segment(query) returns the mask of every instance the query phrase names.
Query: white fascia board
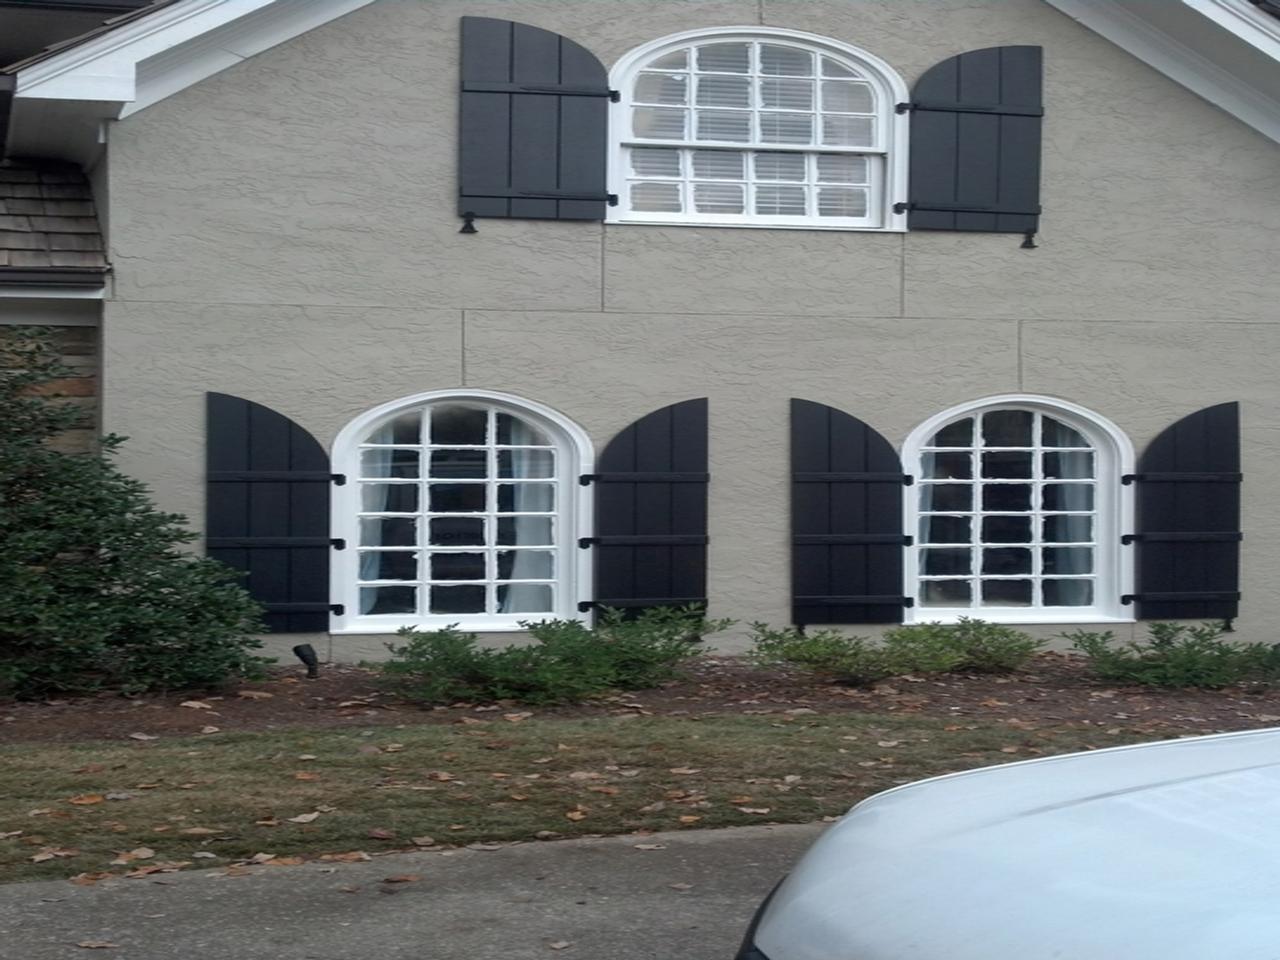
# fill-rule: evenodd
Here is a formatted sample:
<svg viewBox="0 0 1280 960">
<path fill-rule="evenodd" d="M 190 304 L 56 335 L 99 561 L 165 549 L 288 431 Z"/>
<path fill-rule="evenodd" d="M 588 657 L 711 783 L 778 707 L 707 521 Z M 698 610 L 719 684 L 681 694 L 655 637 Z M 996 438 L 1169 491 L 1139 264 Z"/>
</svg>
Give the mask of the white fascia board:
<svg viewBox="0 0 1280 960">
<path fill-rule="evenodd" d="M 1247 0 L 1180 0 L 1184 4 L 1274 59 L 1280 62 L 1280 19 L 1269 15 Z"/>
<path fill-rule="evenodd" d="M 1116 0 L 1045 0 L 1060 11 L 1275 141 L 1280 143 L 1280 102 L 1257 89 L 1254 85 L 1233 74 L 1227 66 L 1209 59 L 1191 47 L 1154 26 Z M 1198 6 L 1199 0 L 1160 0 L 1164 2 Z M 1202 0 L 1207 6 L 1226 7 L 1226 0 Z M 1253 34 L 1254 40 L 1261 40 L 1266 33 L 1260 29 Z M 1280 58 L 1275 67 L 1280 75 Z"/>
</svg>

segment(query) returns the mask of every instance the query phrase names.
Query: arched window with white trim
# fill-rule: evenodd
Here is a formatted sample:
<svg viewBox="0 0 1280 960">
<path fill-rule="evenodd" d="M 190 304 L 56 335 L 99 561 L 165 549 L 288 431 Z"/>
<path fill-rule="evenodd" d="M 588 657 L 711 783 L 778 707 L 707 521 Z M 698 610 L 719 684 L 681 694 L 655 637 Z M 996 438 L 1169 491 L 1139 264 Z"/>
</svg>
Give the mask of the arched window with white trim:
<svg viewBox="0 0 1280 960">
<path fill-rule="evenodd" d="M 908 437 L 903 456 L 905 467 L 916 479 L 906 494 L 907 532 L 915 538 L 906 563 L 907 593 L 915 599 L 910 612 L 913 621 L 950 620 L 963 616 L 1003 622 L 1058 622 L 1132 619 L 1119 602 L 1131 579 L 1131 566 L 1121 545 L 1121 531 L 1130 511 L 1128 487 L 1121 485 L 1121 475 L 1132 470 L 1133 450 L 1124 434 L 1103 418 L 1078 406 L 1047 398 L 999 397 L 945 412 L 923 424 Z"/>
<path fill-rule="evenodd" d="M 436 627 L 456 623 L 469 630 L 517 629 L 519 621 L 577 617 L 577 603 L 586 597 L 588 571 L 575 544 L 590 522 L 578 476 L 590 469 L 591 447 L 583 430 L 542 405 L 486 391 L 424 394 L 385 405 L 353 421 L 335 441 L 334 465 L 348 480 L 334 495 L 334 535 L 347 543 L 334 567 L 335 591 L 344 608 L 334 632 L 392 632 L 402 626 Z"/>
<path fill-rule="evenodd" d="M 894 201 L 905 201 L 907 117 L 894 108 L 908 99 L 905 84 L 892 68 L 869 53 L 828 38 L 778 28 L 742 27 L 679 34 L 652 43 L 624 55 L 612 72 L 611 85 L 622 94 L 612 116 L 611 192 L 620 198 L 609 219 L 624 222 L 881 230 L 905 230 L 905 214 L 894 211 Z"/>
</svg>

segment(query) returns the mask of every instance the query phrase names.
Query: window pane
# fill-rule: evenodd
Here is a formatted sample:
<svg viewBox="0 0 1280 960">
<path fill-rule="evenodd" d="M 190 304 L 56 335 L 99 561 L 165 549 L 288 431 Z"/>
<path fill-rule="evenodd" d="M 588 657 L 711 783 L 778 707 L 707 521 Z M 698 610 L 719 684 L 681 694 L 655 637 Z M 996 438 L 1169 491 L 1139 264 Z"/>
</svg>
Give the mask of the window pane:
<svg viewBox="0 0 1280 960">
<path fill-rule="evenodd" d="M 874 98 L 871 87 L 864 83 L 835 81 L 823 81 L 822 86 L 822 107 L 823 111 L 846 113 L 874 113 Z"/>
<path fill-rule="evenodd" d="M 486 588 L 482 585 L 470 585 L 468 586 L 431 586 L 430 591 L 430 614 L 446 614 L 485 613 L 485 594 Z"/>
<path fill-rule="evenodd" d="M 683 105 L 687 103 L 688 91 L 687 75 L 682 74 L 641 73 L 637 79 L 634 94 L 634 101 L 642 103 L 669 105 Z"/>
<path fill-rule="evenodd" d="M 438 405 L 431 408 L 430 442 L 434 444 L 447 445 L 484 445 L 487 441 L 488 410 L 451 405 Z"/>
<path fill-rule="evenodd" d="M 1032 588 L 1033 582 L 1029 580 L 983 580 L 982 585 L 982 605 L 1003 607 L 1014 606 L 1030 606 L 1032 601 Z"/>
<path fill-rule="evenodd" d="M 410 450 L 387 448 L 363 450 L 361 456 L 361 476 L 373 478 L 415 478 L 419 476 L 419 464 L 420 456 L 418 450 Z"/>
<path fill-rule="evenodd" d="M 554 486 L 550 484 L 528 483 L 524 484 L 498 484 L 498 512 L 549 512 L 554 510 Z"/>
<path fill-rule="evenodd" d="M 1068 575 L 1089 574 L 1093 572 L 1093 549 L 1089 547 L 1056 547 L 1042 549 L 1042 573 L 1047 574 Z"/>
<path fill-rule="evenodd" d="M 1047 416 L 1042 416 L 1042 445 L 1048 447 L 1086 447 L 1091 445 L 1079 432 L 1055 419 Z"/>
<path fill-rule="evenodd" d="M 827 57 L 821 57 L 821 72 L 823 77 L 857 77 L 856 73 L 845 65 Z"/>
<path fill-rule="evenodd" d="M 755 177 L 759 180 L 776 181 L 796 181 L 803 182 L 806 178 L 806 161 L 804 155 L 799 154 L 772 152 L 758 152 L 753 157 Z"/>
<path fill-rule="evenodd" d="M 699 106 L 727 107 L 750 108 L 751 82 L 747 77 L 718 76 L 702 76 L 698 78 L 696 102 Z"/>
<path fill-rule="evenodd" d="M 411 483 L 401 484 L 375 484 L 362 484 L 361 499 L 361 507 L 363 512 L 386 512 L 401 513 L 416 512 L 419 508 L 419 485 Z"/>
<path fill-rule="evenodd" d="M 497 552 L 498 572 L 498 579 L 509 580 L 534 580 L 553 579 L 555 575 L 554 554 L 549 551 L 517 550 L 507 550 Z"/>
<path fill-rule="evenodd" d="M 680 185 L 675 183 L 636 183 L 631 185 L 631 205 L 634 210 L 652 212 L 680 212 L 682 208 L 680 196 Z"/>
<path fill-rule="evenodd" d="M 761 141 L 768 143 L 806 144 L 813 142 L 813 118 L 812 114 L 760 112 L 759 117 Z"/>
<path fill-rule="evenodd" d="M 483 545 L 485 541 L 485 520 L 480 518 L 441 517 L 431 519 L 429 523 L 429 543 L 434 546 L 460 546 Z"/>
<path fill-rule="evenodd" d="M 776 186 L 761 184 L 756 187 L 756 213 L 770 215 L 792 215 L 803 216 L 806 210 L 806 192 L 804 187 L 794 186 Z"/>
<path fill-rule="evenodd" d="M 498 452 L 498 476 L 505 478 L 535 478 L 552 477 L 555 473 L 555 462 L 554 453 L 549 450 L 508 450 Z"/>
<path fill-rule="evenodd" d="M 1045 484 L 1042 493 L 1042 509 L 1049 510 L 1078 511 L 1090 511 L 1094 509 L 1093 484 Z"/>
<path fill-rule="evenodd" d="M 651 69 L 682 70 L 687 68 L 688 60 L 688 50 L 683 48 L 663 55 L 647 64 Z"/>
<path fill-rule="evenodd" d="M 430 475 L 434 478 L 456 479 L 467 478 L 486 478 L 488 469 L 488 455 L 486 450 L 431 450 Z"/>
<path fill-rule="evenodd" d="M 679 149 L 655 147 L 651 148 L 631 148 L 630 153 L 632 169 L 636 175 L 651 177 L 679 177 L 681 173 L 681 158 Z"/>
<path fill-rule="evenodd" d="M 410 586 L 363 587 L 359 590 L 360 600 L 360 611 L 362 615 L 413 613 L 417 611 L 417 588 Z"/>
<path fill-rule="evenodd" d="M 553 544 L 552 529 L 553 520 L 549 517 L 518 516 L 498 518 L 498 545 L 549 545 Z"/>
<path fill-rule="evenodd" d="M 647 107 L 637 107 L 632 110 L 633 136 L 642 139 L 655 139 L 678 140 L 686 139 L 686 110 L 675 108 Z"/>
<path fill-rule="evenodd" d="M 842 155 L 822 154 L 817 157 L 818 182 L 864 184 L 868 182 L 868 165 L 866 157 L 855 155 Z"/>
<path fill-rule="evenodd" d="M 968 447 L 973 445 L 973 418 L 966 418 L 948 425 L 939 430 L 929 441 L 929 446 L 944 447 Z"/>
<path fill-rule="evenodd" d="M 430 579 L 435 580 L 483 580 L 486 576 L 485 553 L 432 553 L 430 563 Z"/>
<path fill-rule="evenodd" d="M 874 119 L 869 117 L 852 117 L 833 115 L 824 115 L 822 143 L 834 146 L 858 146 L 869 147 L 874 145 Z"/>
<path fill-rule="evenodd" d="M 1031 486 L 1023 484 L 989 484 L 983 486 L 982 503 L 982 509 L 989 511 L 1022 511 L 1031 509 Z"/>
<path fill-rule="evenodd" d="M 739 180 L 744 179 L 745 154 L 737 151 L 719 150 L 698 150 L 693 152 L 693 172 L 695 177 L 703 179 L 716 179 Z"/>
<path fill-rule="evenodd" d="M 1028 478 L 1032 477 L 1033 454 L 1029 452 L 983 452 L 982 457 L 982 474 L 984 478 Z"/>
<path fill-rule="evenodd" d="M 760 82 L 761 105 L 767 108 L 787 110 L 812 110 L 814 101 L 814 85 L 812 81 L 804 80 L 765 79 Z"/>
<path fill-rule="evenodd" d="M 429 485 L 430 511 L 434 513 L 467 512 L 477 512 L 485 510 L 486 502 L 486 485 L 481 483 L 473 484 L 452 484 L 436 483 Z"/>
<path fill-rule="evenodd" d="M 498 585 L 497 590 L 498 611 L 505 613 L 543 613 L 553 611 L 553 597 L 551 585 L 529 584 L 514 584 L 512 585 Z"/>
<path fill-rule="evenodd" d="M 864 189 L 852 188 L 821 187 L 818 191 L 818 212 L 820 216 L 860 218 L 867 216 L 867 193 Z"/>
<path fill-rule="evenodd" d="M 359 578 L 364 581 L 379 580 L 418 580 L 417 551 L 359 551 Z"/>
<path fill-rule="evenodd" d="M 1032 427 L 1034 416 L 1030 411 L 1010 410 L 998 410 L 983 414 L 982 421 L 983 445 L 990 447 L 1032 447 Z"/>
<path fill-rule="evenodd" d="M 1063 452 L 1045 453 L 1043 457 L 1044 477 L 1051 479 L 1085 479 L 1094 477 L 1093 453 L 1089 451 Z"/>
<path fill-rule="evenodd" d="M 1057 580 L 1047 579 L 1042 582 L 1043 594 L 1043 602 L 1045 606 L 1088 606 L 1093 604 L 1093 581 L 1089 579 L 1077 579 Z"/>
<path fill-rule="evenodd" d="M 945 452 L 941 453 L 923 453 L 922 458 L 922 473 L 925 478 L 958 479 L 970 479 L 972 475 L 972 456 L 967 452 Z"/>
<path fill-rule="evenodd" d="M 940 580 L 936 581 L 921 581 L 920 600 L 922 606 L 931 607 L 968 607 L 971 603 L 971 582 L 967 580 Z"/>
<path fill-rule="evenodd" d="M 415 546 L 417 542 L 417 518 L 361 518 L 360 523 L 360 546 Z"/>
<path fill-rule="evenodd" d="M 497 443 L 504 445 L 523 445 L 550 446 L 550 440 L 541 430 L 525 421 L 509 414 L 499 412 L 496 416 L 497 434 Z"/>
<path fill-rule="evenodd" d="M 969 543 L 971 539 L 971 519 L 967 517 L 937 516 L 928 516 L 920 518 L 919 538 L 921 543 Z"/>
<path fill-rule="evenodd" d="M 1032 518 L 1028 516 L 988 516 L 982 520 L 982 541 L 986 543 L 1029 543 L 1032 539 Z"/>
<path fill-rule="evenodd" d="M 920 486 L 920 509 L 927 512 L 931 511 L 950 512 L 972 510 L 973 486 L 966 484 L 937 484 L 927 483 Z"/>
<path fill-rule="evenodd" d="M 1092 540 L 1092 528 L 1093 518 L 1089 516 L 1048 516 L 1043 519 L 1042 538 L 1044 542 L 1088 542 Z"/>
<path fill-rule="evenodd" d="M 921 550 L 921 573 L 925 575 L 966 575 L 971 573 L 971 551 L 967 548 L 951 548 L 944 549 L 928 548 Z"/>
<path fill-rule="evenodd" d="M 983 549 L 982 573 L 990 575 L 1004 575 L 1026 573 L 1030 573 L 1032 560 L 1030 548 L 1012 547 L 1000 547 Z"/>
<path fill-rule="evenodd" d="M 745 73 L 749 72 L 749 45 L 744 43 L 718 43 L 704 45 L 697 48 L 696 55 L 697 69 L 701 71 L 716 72 Z"/>
<path fill-rule="evenodd" d="M 716 140 L 738 142 L 746 142 L 751 139 L 750 130 L 751 112 L 738 112 L 699 110 L 697 114 L 697 140 Z"/>
<path fill-rule="evenodd" d="M 694 187 L 694 206 L 699 213 L 717 213 L 740 214 L 744 212 L 744 186 L 736 184 L 696 183 Z"/>
<path fill-rule="evenodd" d="M 812 76 L 814 71 L 813 53 L 782 45 L 765 43 L 760 45 L 760 73 L 769 76 Z"/>
<path fill-rule="evenodd" d="M 414 411 L 400 415 L 373 431 L 366 441 L 372 444 L 420 444 L 421 411 Z"/>
</svg>

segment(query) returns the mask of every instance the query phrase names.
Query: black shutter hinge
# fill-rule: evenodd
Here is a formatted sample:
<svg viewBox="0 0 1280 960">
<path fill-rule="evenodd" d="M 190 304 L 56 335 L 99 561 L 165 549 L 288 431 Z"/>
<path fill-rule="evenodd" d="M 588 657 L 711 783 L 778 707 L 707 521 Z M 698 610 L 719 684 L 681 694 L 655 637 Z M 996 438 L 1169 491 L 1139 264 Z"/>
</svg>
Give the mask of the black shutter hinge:
<svg viewBox="0 0 1280 960">
<path fill-rule="evenodd" d="M 607 199 L 607 204 L 610 206 L 617 206 L 619 202 L 619 196 L 614 193 L 610 193 L 606 195 Z"/>
<path fill-rule="evenodd" d="M 333 615 L 341 616 L 345 614 L 345 606 L 342 604 L 331 604 L 329 606 L 329 610 Z"/>
<path fill-rule="evenodd" d="M 1024 234 L 1024 238 L 1020 246 L 1021 249 L 1038 249 L 1038 245 L 1035 243 L 1036 231 L 1034 230 L 1027 230 Z"/>
<path fill-rule="evenodd" d="M 915 597 L 903 597 L 903 606 L 909 608 L 915 606 Z"/>
<path fill-rule="evenodd" d="M 583 474 L 579 476 L 578 481 L 581 486 L 588 486 L 598 478 L 599 474 Z"/>
<path fill-rule="evenodd" d="M 476 216 L 473 212 L 464 212 L 462 216 L 465 223 L 458 232 L 461 234 L 477 234 L 478 231 L 474 223 Z"/>
<path fill-rule="evenodd" d="M 910 486 L 914 485 L 915 481 L 914 477 L 908 474 L 904 474 L 902 481 L 904 486 Z"/>
<path fill-rule="evenodd" d="M 581 549 L 587 549 L 594 545 L 598 542 L 598 538 L 592 537 L 582 537 L 578 539 L 578 547 Z"/>
<path fill-rule="evenodd" d="M 909 211 L 913 206 L 907 202 L 896 202 L 893 206 L 893 212 L 896 214 L 901 214 Z"/>
<path fill-rule="evenodd" d="M 346 474 L 332 474 L 330 478 L 333 484 L 339 486 L 345 485 L 347 481 Z"/>
<path fill-rule="evenodd" d="M 608 97 L 611 102 L 617 103 L 621 101 L 621 94 L 619 90 L 608 90 Z"/>
<path fill-rule="evenodd" d="M 913 108 L 913 104 L 909 102 L 900 102 L 895 105 L 895 112 L 900 115 L 908 112 Z"/>
<path fill-rule="evenodd" d="M 330 541 L 331 548 L 337 550 L 346 550 L 346 540 L 342 538 L 332 538 Z"/>
</svg>

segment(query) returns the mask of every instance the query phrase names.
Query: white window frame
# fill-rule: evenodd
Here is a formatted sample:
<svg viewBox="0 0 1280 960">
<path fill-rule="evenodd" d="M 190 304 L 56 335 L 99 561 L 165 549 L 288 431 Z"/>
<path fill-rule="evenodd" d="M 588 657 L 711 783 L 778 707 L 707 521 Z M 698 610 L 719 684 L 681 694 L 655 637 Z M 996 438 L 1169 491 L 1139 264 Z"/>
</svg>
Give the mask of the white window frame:
<svg viewBox="0 0 1280 960">
<path fill-rule="evenodd" d="M 1132 485 L 1123 485 L 1120 478 L 1134 471 L 1135 453 L 1129 438 L 1110 420 L 1080 405 L 1052 397 L 1024 394 L 997 395 L 947 409 L 921 423 L 907 436 L 901 451 L 905 473 L 919 479 L 922 449 L 935 433 L 950 422 L 1000 409 L 1030 410 L 1056 418 L 1083 434 L 1096 450 L 1095 491 L 1095 602 L 1089 607 L 982 607 L 977 597 L 973 607 L 922 607 L 919 603 L 919 547 L 916 543 L 919 526 L 919 484 L 905 487 L 903 502 L 904 531 L 914 539 L 907 549 L 904 565 L 904 596 L 915 598 L 915 605 L 905 608 L 905 623 L 956 622 L 963 617 L 1010 624 L 1123 623 L 1135 622 L 1132 606 L 1121 605 L 1120 598 L 1133 590 L 1133 546 L 1121 544 L 1121 535 L 1133 530 L 1134 493 Z"/>
<path fill-rule="evenodd" d="M 334 551 L 331 567 L 331 595 L 344 611 L 330 615 L 331 634 L 392 634 L 402 627 L 430 629 L 458 623 L 463 630 L 478 632 L 519 631 L 521 621 L 568 619 L 590 622 L 590 614 L 580 613 L 578 604 L 592 599 L 591 551 L 578 549 L 578 539 L 592 535 L 591 489 L 580 485 L 579 476 L 594 471 L 594 449 L 586 432 L 569 418 L 545 405 L 512 395 L 487 390 L 465 389 L 424 392 L 385 403 L 358 416 L 341 429 L 330 450 L 334 472 L 347 476 L 346 483 L 334 487 L 331 502 L 331 536 L 345 540 L 345 549 Z M 557 453 L 557 546 L 556 609 L 549 613 L 500 615 L 456 614 L 427 615 L 401 614 L 360 615 L 358 611 L 360 486 L 358 482 L 361 444 L 376 427 L 411 409 L 441 403 L 476 403 L 519 417 L 544 430 L 552 439 Z"/>
<path fill-rule="evenodd" d="M 906 232 L 907 212 L 894 210 L 896 204 L 907 202 L 909 113 L 897 113 L 896 104 L 910 102 L 906 83 L 888 63 L 862 49 L 823 36 L 782 28 L 759 26 L 733 26 L 675 33 L 629 51 L 616 63 L 610 74 L 610 87 L 620 93 L 620 100 L 610 106 L 609 192 L 618 197 L 618 205 L 607 208 L 607 223 L 881 232 Z M 640 140 L 630 137 L 632 98 L 636 76 L 653 58 L 690 43 L 736 41 L 786 41 L 850 63 L 875 87 L 881 108 L 878 117 L 880 150 L 750 142 Z M 878 214 L 878 224 L 857 226 L 814 215 L 802 217 L 744 214 L 646 212 L 630 210 L 627 187 L 626 152 L 630 146 L 762 152 L 796 152 L 808 155 L 823 153 L 863 153 L 880 159 L 884 172 L 878 187 L 873 183 L 869 208 Z"/>
</svg>

